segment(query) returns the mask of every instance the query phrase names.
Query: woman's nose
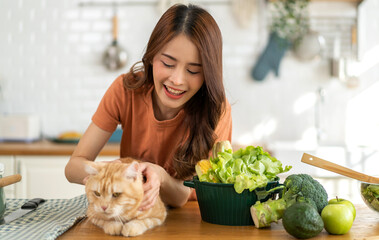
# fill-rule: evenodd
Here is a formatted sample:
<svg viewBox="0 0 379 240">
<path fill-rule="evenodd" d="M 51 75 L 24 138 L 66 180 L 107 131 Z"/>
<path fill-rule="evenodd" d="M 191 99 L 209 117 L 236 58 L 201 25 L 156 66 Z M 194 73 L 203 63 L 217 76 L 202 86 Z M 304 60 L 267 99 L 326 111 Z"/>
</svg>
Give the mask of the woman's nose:
<svg viewBox="0 0 379 240">
<path fill-rule="evenodd" d="M 185 75 L 185 70 L 178 68 L 176 68 L 173 72 L 171 76 L 171 81 L 176 85 L 181 85 L 183 83 Z"/>
</svg>

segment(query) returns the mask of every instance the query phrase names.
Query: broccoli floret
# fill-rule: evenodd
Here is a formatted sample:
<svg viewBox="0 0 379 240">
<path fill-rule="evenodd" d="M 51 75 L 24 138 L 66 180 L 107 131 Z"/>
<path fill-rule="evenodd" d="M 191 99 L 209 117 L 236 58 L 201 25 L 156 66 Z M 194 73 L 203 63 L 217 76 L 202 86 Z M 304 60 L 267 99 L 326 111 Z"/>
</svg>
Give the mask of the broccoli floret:
<svg viewBox="0 0 379 240">
<path fill-rule="evenodd" d="M 287 208 L 296 202 L 304 202 L 308 203 L 314 207 L 320 214 L 324 207 L 328 204 L 328 197 L 327 193 L 322 185 L 317 181 L 307 174 L 294 174 L 287 177 L 283 184 L 284 186 L 282 197 L 276 200 L 271 200 L 262 203 L 258 201 L 251 207 L 251 213 L 255 226 L 258 228 L 270 226 L 271 222 L 276 222 L 281 219 L 285 209 Z"/>
<path fill-rule="evenodd" d="M 318 212 L 321 213 L 322 209 L 328 204 L 328 197 L 327 193 L 322 185 L 317 181 L 307 174 L 294 174 L 287 177 L 284 183 L 284 185 L 286 188 L 291 190 L 291 192 L 285 193 L 283 198 L 293 198 L 295 195 L 304 197 L 305 201 L 309 203 L 314 206 L 315 204 Z"/>
</svg>

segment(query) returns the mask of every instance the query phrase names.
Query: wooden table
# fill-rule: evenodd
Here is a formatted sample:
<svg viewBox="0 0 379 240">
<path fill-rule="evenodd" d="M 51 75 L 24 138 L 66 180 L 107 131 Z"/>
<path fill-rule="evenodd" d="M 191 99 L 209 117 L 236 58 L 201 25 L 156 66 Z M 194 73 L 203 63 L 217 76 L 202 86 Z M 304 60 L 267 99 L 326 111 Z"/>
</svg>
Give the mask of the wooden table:
<svg viewBox="0 0 379 240">
<path fill-rule="evenodd" d="M 215 239 L 219 240 L 226 239 L 257 239 L 261 240 L 276 239 L 280 240 L 284 239 L 295 240 L 291 235 L 287 234 L 282 225 L 281 221 L 277 224 L 273 223 L 270 228 L 258 229 L 253 226 L 227 226 L 212 224 L 202 221 L 197 202 L 188 202 L 183 208 L 173 209 L 169 210 L 168 217 L 165 223 L 161 226 L 148 231 L 144 235 L 137 237 L 131 239 L 156 239 L 167 240 L 171 239 L 175 240 L 190 239 L 201 239 L 208 240 Z M 334 239 L 347 240 L 352 239 L 357 240 L 362 239 L 370 240 L 379 239 L 379 214 L 360 204 L 357 208 L 357 215 L 354 223 L 349 233 L 342 235 L 330 235 L 324 230 L 316 237 L 311 239 Z M 121 239 L 126 239 L 121 236 L 114 236 L 106 235 L 103 230 L 95 226 L 86 219 L 84 219 L 58 238 L 58 240 L 74 240 Z"/>
</svg>

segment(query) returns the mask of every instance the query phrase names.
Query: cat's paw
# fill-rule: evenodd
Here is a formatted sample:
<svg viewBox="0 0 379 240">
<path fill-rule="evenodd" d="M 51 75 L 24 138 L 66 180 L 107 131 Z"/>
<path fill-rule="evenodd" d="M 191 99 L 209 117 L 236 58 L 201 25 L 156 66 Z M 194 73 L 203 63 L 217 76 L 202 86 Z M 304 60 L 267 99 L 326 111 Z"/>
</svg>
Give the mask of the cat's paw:
<svg viewBox="0 0 379 240">
<path fill-rule="evenodd" d="M 123 227 L 123 223 L 114 221 L 109 221 L 104 223 L 103 229 L 106 234 L 113 235 L 121 235 L 121 231 Z"/>
<path fill-rule="evenodd" d="M 137 236 L 143 234 L 147 229 L 145 225 L 141 222 L 137 220 L 135 220 L 124 224 L 123 228 L 122 229 L 122 235 L 127 236 L 125 237 L 133 236 Z"/>
<path fill-rule="evenodd" d="M 93 224 L 99 227 L 103 228 L 104 224 L 104 220 L 95 218 L 92 218 L 91 221 Z"/>
</svg>

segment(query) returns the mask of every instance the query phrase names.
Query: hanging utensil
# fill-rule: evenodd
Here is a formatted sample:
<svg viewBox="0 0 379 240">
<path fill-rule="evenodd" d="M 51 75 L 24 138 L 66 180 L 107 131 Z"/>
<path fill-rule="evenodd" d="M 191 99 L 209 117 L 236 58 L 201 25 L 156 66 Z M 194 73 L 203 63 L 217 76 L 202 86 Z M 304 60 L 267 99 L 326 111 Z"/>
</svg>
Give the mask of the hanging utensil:
<svg viewBox="0 0 379 240">
<path fill-rule="evenodd" d="M 240 26 L 241 27 L 246 29 L 249 28 L 252 22 L 251 20 L 257 7 L 257 3 L 256 1 L 248 0 L 233 0 L 232 3 L 232 10 L 235 18 Z"/>
<path fill-rule="evenodd" d="M 322 51 L 325 46 L 325 39 L 318 33 L 314 31 L 310 31 L 303 37 L 299 44 L 294 47 L 294 52 L 296 57 L 303 61 L 309 61 L 314 59 L 319 56 L 320 56 Z"/>
<path fill-rule="evenodd" d="M 306 153 L 304 153 L 302 157 L 301 162 L 303 162 L 320 168 L 340 174 L 360 181 L 368 183 L 375 183 L 375 184 L 379 183 L 379 178 L 367 175 L 339 165 L 322 159 L 311 155 Z"/>
<path fill-rule="evenodd" d="M 112 19 L 113 27 L 112 33 L 113 35 L 113 40 L 111 44 L 106 50 L 103 56 L 103 62 L 107 69 L 114 71 L 119 69 L 126 65 L 128 59 L 128 55 L 126 51 L 118 44 L 118 24 L 117 9 L 114 9 L 114 14 Z"/>
</svg>

